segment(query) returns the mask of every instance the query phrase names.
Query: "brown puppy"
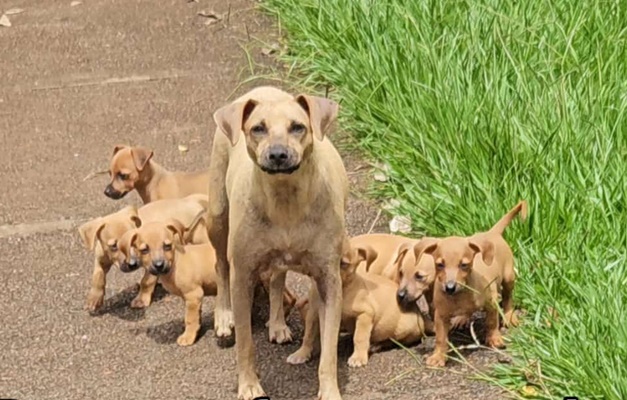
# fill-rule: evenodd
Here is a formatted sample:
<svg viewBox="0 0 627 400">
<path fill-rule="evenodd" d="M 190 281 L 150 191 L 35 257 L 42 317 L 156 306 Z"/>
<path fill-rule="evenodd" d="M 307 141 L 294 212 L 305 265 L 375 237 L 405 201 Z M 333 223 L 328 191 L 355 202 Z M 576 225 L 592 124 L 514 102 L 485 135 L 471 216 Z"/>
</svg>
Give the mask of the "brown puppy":
<svg viewBox="0 0 627 400">
<path fill-rule="evenodd" d="M 398 286 L 388 278 L 374 274 L 367 273 L 377 255 L 376 251 L 371 247 L 352 247 L 347 243 L 340 267 L 343 287 L 342 326 L 353 334 L 354 350 L 348 361 L 349 367 L 360 367 L 367 364 L 369 353 L 378 345 L 388 343 L 393 339 L 405 345 L 410 345 L 420 341 L 424 335 L 424 321 L 419 313 L 401 309 L 394 299 Z M 287 358 L 288 363 L 299 364 L 308 360 L 314 350 L 314 345 L 319 338 L 318 323 L 314 307 L 308 306 L 306 302 L 300 301 L 301 314 L 305 314 L 305 333 L 301 347 Z M 320 300 L 313 284 L 309 293 L 310 305 L 316 305 Z M 367 268 L 364 273 L 356 271 L 363 262 Z"/>
<path fill-rule="evenodd" d="M 341 157 L 325 135 L 328 127 L 336 118 L 339 106 L 331 100 L 305 95 L 294 96 L 273 87 L 259 87 L 215 112 L 214 118 L 218 127 L 214 140 L 210 170 L 210 239 L 216 250 L 218 279 L 218 296 L 215 315 L 217 336 L 228 336 L 235 321 L 238 376 L 238 399 L 250 400 L 264 395 L 255 367 L 255 351 L 251 329 L 251 302 L 253 282 L 260 272 L 270 268 L 276 272 L 270 287 L 271 318 L 269 332 L 278 342 L 291 340 L 291 334 L 278 307 L 282 307 L 281 294 L 288 268 L 313 277 L 322 296 L 319 312 L 323 334 L 319 376 L 320 385 L 318 397 L 324 400 L 341 400 L 337 379 L 337 346 L 341 312 L 341 280 L 338 267 L 345 235 L 345 210 L 348 192 L 348 181 Z M 231 313 L 230 300 L 234 305 Z"/>
<path fill-rule="evenodd" d="M 195 342 L 200 326 L 200 317 L 202 300 L 205 295 L 217 295 L 217 280 L 215 268 L 215 252 L 211 244 L 183 245 L 184 226 L 178 220 L 171 220 L 167 222 L 153 222 L 142 225 L 130 238 L 130 246 L 138 250 L 142 266 L 150 273 L 158 277 L 161 283 L 167 291 L 184 299 L 185 303 L 185 331 L 178 337 L 177 342 L 180 346 L 189 346 Z"/>
<path fill-rule="evenodd" d="M 209 178 L 208 171 L 194 172 L 171 172 L 152 160 L 153 151 L 142 147 L 131 147 L 117 144 L 114 148 L 109 170 L 111 181 L 106 187 L 104 193 L 108 197 L 115 200 L 120 199 L 135 188 L 144 204 L 160 199 L 181 198 L 193 194 L 208 194 L 209 188 L 208 184 Z"/>
<path fill-rule="evenodd" d="M 448 334 L 454 319 L 468 321 L 474 312 L 482 309 L 486 310 L 486 345 L 498 348 L 503 347 L 504 343 L 499 328 L 499 312 L 498 299 L 501 294 L 504 314 L 504 322 L 506 326 L 517 325 L 518 321 L 514 313 L 512 293 L 514 289 L 515 275 L 513 254 L 509 246 L 502 236 L 504 230 L 519 212 L 523 221 L 526 217 L 527 207 L 526 201 L 521 201 L 492 227 L 489 231 L 479 233 L 467 238 L 454 236 L 430 241 L 422 241 L 414 247 L 415 257 L 420 263 L 428 254 L 435 264 L 433 272 L 422 269 L 409 276 L 403 275 L 403 279 L 418 281 L 420 285 L 414 285 L 414 289 L 428 286 L 433 279 L 433 300 L 435 311 L 436 344 L 434 352 L 427 360 L 428 366 L 444 366 L 448 347 Z"/>
<path fill-rule="evenodd" d="M 128 206 L 117 212 L 104 217 L 99 217 L 80 226 L 78 230 L 85 247 L 95 252 L 94 271 L 92 277 L 92 287 L 88 296 L 86 309 L 93 312 L 103 304 L 106 281 L 106 275 L 113 265 L 121 266 L 119 258 L 125 256 L 119 249 L 118 242 L 127 231 L 140 226 L 144 222 L 158 221 L 170 218 L 177 218 L 189 226 L 198 216 L 205 211 L 207 204 L 207 195 L 192 195 L 181 199 L 166 199 L 147 204 L 138 209 L 133 206 Z M 153 292 L 157 282 L 156 277 L 146 273 L 140 283 L 140 292 L 131 303 L 131 308 L 144 308 L 150 304 Z M 208 243 L 209 239 L 202 218 L 189 233 L 189 240 L 193 243 Z"/>
</svg>

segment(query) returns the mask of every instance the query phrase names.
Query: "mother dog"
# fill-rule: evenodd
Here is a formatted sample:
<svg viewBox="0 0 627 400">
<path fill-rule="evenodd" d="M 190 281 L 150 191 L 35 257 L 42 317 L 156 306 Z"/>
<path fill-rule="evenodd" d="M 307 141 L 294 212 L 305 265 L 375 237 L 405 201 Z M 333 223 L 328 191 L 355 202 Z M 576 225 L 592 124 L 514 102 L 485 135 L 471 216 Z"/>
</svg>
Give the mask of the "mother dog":
<svg viewBox="0 0 627 400">
<path fill-rule="evenodd" d="M 314 280 L 321 299 L 319 311 L 322 334 L 318 398 L 325 400 L 341 400 L 337 380 L 337 348 L 341 309 L 341 284 L 339 268 L 345 231 L 345 209 L 348 193 L 348 182 L 341 156 L 324 134 L 337 116 L 339 105 L 328 99 L 305 95 L 294 96 L 273 87 L 259 87 L 214 112 L 214 118 L 218 127 L 214 140 L 210 168 L 209 236 L 217 255 L 218 289 L 215 314 L 216 333 L 218 337 L 229 336 L 234 322 L 236 341 L 238 380 L 238 398 L 248 400 L 265 395 L 255 369 L 255 351 L 251 329 L 251 307 L 253 287 L 260 273 L 272 272 L 270 338 L 280 342 L 292 340 L 283 317 L 281 297 L 288 269 L 309 275 Z"/>
</svg>

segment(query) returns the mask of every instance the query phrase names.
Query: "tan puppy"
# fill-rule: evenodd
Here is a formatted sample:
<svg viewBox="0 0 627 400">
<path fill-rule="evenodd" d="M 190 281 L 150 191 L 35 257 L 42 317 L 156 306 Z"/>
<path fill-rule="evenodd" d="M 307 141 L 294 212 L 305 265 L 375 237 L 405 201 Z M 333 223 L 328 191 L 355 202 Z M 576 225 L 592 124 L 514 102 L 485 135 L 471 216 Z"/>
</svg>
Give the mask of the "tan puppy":
<svg viewBox="0 0 627 400">
<path fill-rule="evenodd" d="M 207 204 L 207 195 L 192 195 L 181 199 L 167 199 L 147 204 L 138 209 L 133 206 L 128 206 L 117 212 L 104 217 L 99 217 L 80 226 L 78 230 L 84 245 L 87 249 L 95 252 L 94 270 L 92 276 L 92 286 L 88 296 L 86 309 L 93 312 L 103 305 L 106 282 L 106 276 L 112 265 L 121 267 L 120 258 L 126 255 L 119 250 L 118 242 L 127 231 L 140 226 L 144 222 L 158 221 L 173 218 L 177 218 L 189 226 L 205 211 Z M 131 303 L 131 308 L 143 308 L 149 306 L 157 281 L 156 277 L 146 273 L 140 283 L 140 291 L 138 295 Z M 205 243 L 209 242 L 203 219 L 198 219 L 197 223 L 189 233 L 189 239 L 191 243 Z"/>
<path fill-rule="evenodd" d="M 424 323 L 420 313 L 402 310 L 394 299 L 398 286 L 388 278 L 375 274 L 367 273 L 377 255 L 376 251 L 371 247 L 352 247 L 347 244 L 340 264 L 343 290 L 342 326 L 353 334 L 354 350 L 348 361 L 349 367 L 360 367 L 367 364 L 369 354 L 375 346 L 388 343 L 393 339 L 407 346 L 420 341 L 424 335 Z M 307 306 L 306 302 L 300 301 L 301 313 L 305 314 L 305 333 L 301 347 L 287 358 L 288 363 L 299 364 L 308 360 L 314 350 L 314 343 L 319 339 L 317 326 L 318 324 L 315 307 Z M 313 284 L 309 296 L 310 304 L 317 304 L 319 297 Z M 364 273 L 356 271 L 362 262 L 367 267 Z"/>
<path fill-rule="evenodd" d="M 412 295 L 420 297 L 419 289 L 432 285 L 435 316 L 436 343 L 434 352 L 427 360 L 428 366 L 444 366 L 448 347 L 448 334 L 454 321 L 468 321 L 474 312 L 482 309 L 486 310 L 486 344 L 492 347 L 502 348 L 504 344 L 499 328 L 499 296 L 502 296 L 502 305 L 504 313 L 504 325 L 513 326 L 518 324 L 514 311 L 512 295 L 515 281 L 514 260 L 512 251 L 502 236 L 505 229 L 517 214 L 521 212 L 521 219 L 526 219 L 527 207 L 526 201 L 521 201 L 492 227 L 489 231 L 479 233 L 467 238 L 455 236 L 427 241 L 422 241 L 413 248 L 419 262 L 414 274 L 403 274 L 400 291 L 411 286 L 416 292 Z M 428 263 L 421 262 L 426 258 L 431 258 L 434 265 L 433 269 L 425 268 Z M 414 281 L 413 287 L 409 282 Z"/>
<path fill-rule="evenodd" d="M 325 135 L 328 127 L 336 118 L 339 106 L 331 100 L 305 95 L 294 96 L 273 87 L 259 87 L 216 111 L 214 118 L 218 127 L 214 140 L 210 170 L 210 238 L 217 254 L 218 294 L 216 309 L 216 335 L 229 336 L 234 319 L 236 338 L 238 377 L 238 399 L 250 400 L 264 395 L 255 367 L 255 351 L 251 329 L 251 285 L 259 272 L 270 268 L 276 272 L 270 287 L 271 320 L 269 326 L 270 338 L 280 342 L 291 341 L 291 334 L 280 311 L 281 290 L 285 284 L 285 276 L 288 268 L 313 277 L 320 293 L 324 293 L 319 310 L 323 334 L 319 376 L 320 385 L 318 397 L 325 400 L 341 400 L 337 379 L 337 346 L 341 312 L 341 280 L 338 267 L 345 235 L 345 210 L 348 193 L 348 181 L 341 157 Z M 234 304 L 232 313 L 229 300 Z"/>
<path fill-rule="evenodd" d="M 183 245 L 181 239 L 184 234 L 184 227 L 178 220 L 172 220 L 168 222 L 153 222 L 142 225 L 130 238 L 130 246 L 137 249 L 140 255 L 141 265 L 150 273 L 159 277 L 161 283 L 168 292 L 183 298 L 185 302 L 185 331 L 178 337 L 177 342 L 180 346 L 189 346 L 195 342 L 200 326 L 200 316 L 203 296 L 208 295 L 213 296 L 217 294 L 217 280 L 215 268 L 215 251 L 209 243 L 194 245 Z"/>
<path fill-rule="evenodd" d="M 104 193 L 108 197 L 115 200 L 120 199 L 135 188 L 144 204 L 160 199 L 181 198 L 193 194 L 208 194 L 209 188 L 208 184 L 209 178 L 208 171 L 194 172 L 171 172 L 152 160 L 153 151 L 142 147 L 131 147 L 117 144 L 114 148 L 109 170 L 111 181 L 106 187 Z"/>
<path fill-rule="evenodd" d="M 398 252 L 402 245 L 414 245 L 420 241 L 418 240 L 398 235 L 376 233 L 378 234 L 365 234 L 356 236 L 350 239 L 350 243 L 352 247 L 366 249 L 371 248 L 376 251 L 377 256 L 369 267 L 368 273 L 382 276 L 398 283 L 400 281 L 399 272 L 399 267 L 397 264 Z M 362 262 L 356 271 L 366 273 L 366 263 Z M 403 257 L 402 263 L 406 263 L 410 264 L 414 261 L 411 255 L 407 257 Z"/>
</svg>

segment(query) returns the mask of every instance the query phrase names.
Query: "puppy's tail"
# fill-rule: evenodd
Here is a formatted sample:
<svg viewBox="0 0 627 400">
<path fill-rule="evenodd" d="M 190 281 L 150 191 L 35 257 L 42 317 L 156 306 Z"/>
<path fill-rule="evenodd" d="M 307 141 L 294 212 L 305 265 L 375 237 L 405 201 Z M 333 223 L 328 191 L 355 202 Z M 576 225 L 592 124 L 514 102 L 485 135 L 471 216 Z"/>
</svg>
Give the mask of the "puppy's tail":
<svg viewBox="0 0 627 400">
<path fill-rule="evenodd" d="M 524 200 L 522 200 L 499 220 L 489 231 L 489 233 L 497 234 L 502 235 L 504 231 L 514 218 L 520 213 L 520 218 L 524 221 L 527 216 L 527 202 Z"/>
<path fill-rule="evenodd" d="M 185 230 L 188 235 L 192 233 L 196 228 L 200 221 L 205 221 L 204 217 L 208 210 L 204 209 L 198 213 L 190 224 Z"/>
</svg>

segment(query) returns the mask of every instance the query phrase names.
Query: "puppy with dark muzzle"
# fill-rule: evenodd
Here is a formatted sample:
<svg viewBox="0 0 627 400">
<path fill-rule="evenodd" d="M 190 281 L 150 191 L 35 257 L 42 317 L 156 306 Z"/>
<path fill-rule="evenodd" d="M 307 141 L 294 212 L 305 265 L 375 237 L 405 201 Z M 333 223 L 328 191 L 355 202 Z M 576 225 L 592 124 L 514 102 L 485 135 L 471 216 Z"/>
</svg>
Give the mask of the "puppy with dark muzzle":
<svg viewBox="0 0 627 400">
<path fill-rule="evenodd" d="M 207 171 L 193 172 L 171 172 L 152 160 L 153 151 L 142 147 L 133 147 L 122 145 L 118 145 L 114 147 L 109 170 L 111 181 L 106 187 L 104 193 L 108 197 L 115 200 L 120 199 L 133 190 L 137 190 L 144 204 L 157 200 L 164 199 L 181 198 L 193 194 L 202 194 L 207 195 L 209 190 L 209 179 Z"/>
<path fill-rule="evenodd" d="M 468 238 L 454 236 L 438 239 L 422 240 L 414 246 L 416 264 L 412 267 L 406 265 L 401 276 L 401 282 L 398 294 L 399 302 L 414 301 L 431 290 L 433 294 L 433 301 L 436 342 L 434 353 L 427 360 L 427 366 L 444 366 L 448 347 L 448 335 L 453 325 L 461 326 L 468 322 L 474 311 L 486 310 L 486 345 L 500 349 L 504 344 L 499 328 L 499 298 L 502 297 L 502 304 L 505 326 L 514 326 L 518 324 L 513 305 L 513 293 L 515 278 L 513 253 L 502 235 L 505 229 L 519 212 L 523 221 L 526 217 L 527 204 L 523 200 L 495 224 L 489 231 L 478 233 Z"/>
</svg>

